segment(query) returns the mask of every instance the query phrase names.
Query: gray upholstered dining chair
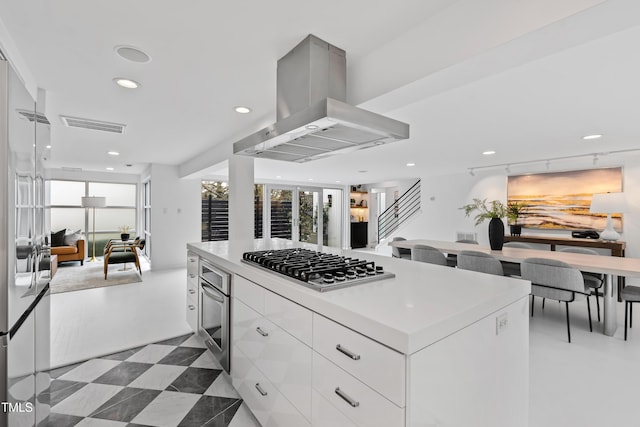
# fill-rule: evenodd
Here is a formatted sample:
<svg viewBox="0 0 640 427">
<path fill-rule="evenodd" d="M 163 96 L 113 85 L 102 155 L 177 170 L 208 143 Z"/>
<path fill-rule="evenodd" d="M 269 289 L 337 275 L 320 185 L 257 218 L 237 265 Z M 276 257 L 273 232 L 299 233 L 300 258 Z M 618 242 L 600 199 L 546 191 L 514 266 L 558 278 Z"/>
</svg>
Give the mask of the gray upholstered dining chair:
<svg viewBox="0 0 640 427">
<path fill-rule="evenodd" d="M 536 296 L 552 299 L 565 303 L 568 340 L 571 343 L 569 312 L 569 302 L 577 301 L 586 298 L 587 302 L 588 314 L 590 331 L 592 331 L 592 325 L 589 299 L 590 291 L 585 285 L 581 272 L 577 269 L 572 267 L 568 264 L 557 260 L 542 258 L 527 258 L 521 262 L 522 279 L 531 281 L 531 293 L 532 297 L 531 308 L 531 315 L 533 318 L 534 310 L 534 301 Z"/>
<path fill-rule="evenodd" d="M 457 255 L 455 254 L 447 254 L 446 258 L 447 260 L 447 265 L 451 267 L 456 267 L 457 265 Z M 476 240 L 470 239 L 462 239 L 460 240 L 456 240 L 456 243 L 460 243 L 473 244 L 477 245 L 479 244 Z"/>
<path fill-rule="evenodd" d="M 502 276 L 503 274 L 503 270 L 502 265 L 499 260 L 492 255 L 477 251 L 463 250 L 458 254 L 457 261 L 457 266 L 459 269 L 468 270 Z"/>
<path fill-rule="evenodd" d="M 397 258 L 411 259 L 411 249 L 395 247 L 392 247 L 392 257 Z M 406 239 L 402 237 L 394 237 L 391 242 L 400 241 L 405 241 Z"/>
<path fill-rule="evenodd" d="M 411 251 L 411 260 L 417 261 L 445 266 L 447 266 L 447 263 L 445 255 L 437 249 L 433 247 L 426 245 L 420 245 L 418 244 L 413 247 Z"/>
<path fill-rule="evenodd" d="M 597 307 L 597 313 L 598 323 L 601 319 L 600 310 L 599 296 L 601 295 L 598 290 L 602 288 L 605 279 L 604 274 L 585 272 L 581 272 L 586 286 L 590 289 L 591 295 L 595 295 Z M 595 255 L 599 255 L 597 251 L 588 248 L 574 247 L 570 247 L 566 248 L 560 249 L 560 252 L 567 252 L 585 254 Z"/>
<path fill-rule="evenodd" d="M 521 273 L 520 264 L 511 262 L 502 261 L 502 265 L 505 276 L 509 276 L 520 277 Z M 532 245 L 522 242 L 506 242 L 502 247 L 520 248 L 525 249 L 533 249 Z"/>
<path fill-rule="evenodd" d="M 640 302 L 640 287 L 636 286 L 626 285 L 620 293 L 620 298 L 624 301 L 625 305 L 625 325 L 624 336 L 625 342 L 627 339 L 627 326 L 629 322 L 629 328 L 632 328 L 632 321 L 633 313 L 632 309 L 634 303 Z"/>
</svg>

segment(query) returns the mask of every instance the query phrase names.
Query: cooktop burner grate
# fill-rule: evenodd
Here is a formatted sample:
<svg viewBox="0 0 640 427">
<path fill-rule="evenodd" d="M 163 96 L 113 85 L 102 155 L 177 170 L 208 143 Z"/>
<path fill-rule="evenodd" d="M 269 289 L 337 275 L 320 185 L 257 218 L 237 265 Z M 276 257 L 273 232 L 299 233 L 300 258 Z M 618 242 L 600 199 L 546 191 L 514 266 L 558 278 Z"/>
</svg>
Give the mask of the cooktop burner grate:
<svg viewBox="0 0 640 427">
<path fill-rule="evenodd" d="M 311 288 L 321 291 L 340 288 L 377 280 L 394 277 L 393 273 L 385 272 L 382 266 L 376 266 L 374 262 L 332 254 L 297 248 L 292 249 L 270 250 L 243 253 L 243 261 L 250 263 L 292 278 Z"/>
</svg>

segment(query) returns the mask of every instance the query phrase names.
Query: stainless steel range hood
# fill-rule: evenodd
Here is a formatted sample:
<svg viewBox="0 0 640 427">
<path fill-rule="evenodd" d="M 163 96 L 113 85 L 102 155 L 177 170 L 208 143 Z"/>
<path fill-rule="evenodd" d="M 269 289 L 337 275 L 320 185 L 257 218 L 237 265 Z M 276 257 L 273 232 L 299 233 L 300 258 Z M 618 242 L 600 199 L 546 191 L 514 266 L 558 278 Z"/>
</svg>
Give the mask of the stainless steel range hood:
<svg viewBox="0 0 640 427">
<path fill-rule="evenodd" d="M 277 122 L 233 144 L 234 153 L 256 157 L 287 161 L 304 162 L 409 138 L 409 125 L 405 123 L 346 104 L 346 57 L 344 51 L 321 40 L 310 34 L 291 51 L 278 61 L 277 78 Z"/>
</svg>

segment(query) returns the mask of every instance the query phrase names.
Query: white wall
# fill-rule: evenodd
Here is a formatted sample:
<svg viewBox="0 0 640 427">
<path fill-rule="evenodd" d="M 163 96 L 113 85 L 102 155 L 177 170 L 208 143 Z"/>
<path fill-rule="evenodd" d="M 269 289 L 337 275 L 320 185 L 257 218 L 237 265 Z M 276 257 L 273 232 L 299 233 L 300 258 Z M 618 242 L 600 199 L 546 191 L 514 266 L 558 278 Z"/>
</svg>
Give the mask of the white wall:
<svg viewBox="0 0 640 427">
<path fill-rule="evenodd" d="M 201 240 L 201 181 L 197 179 L 180 179 L 178 172 L 178 166 L 151 164 L 151 265 L 154 270 L 180 267 L 185 265 L 186 253 L 186 244 L 190 242 L 197 242 Z"/>
<path fill-rule="evenodd" d="M 462 173 L 436 177 L 425 174 L 422 178 L 422 213 L 395 234 L 409 239 L 420 238 L 451 241 L 456 240 L 456 231 L 476 231 L 480 244 L 488 245 L 488 222 L 484 222 L 476 227 L 473 218 L 466 218 L 460 207 L 468 203 L 474 198 L 478 198 L 491 200 L 496 199 L 506 202 L 507 173 L 502 169 L 484 171 L 476 171 L 474 176 Z M 632 211 L 623 215 L 623 230 L 621 239 L 627 242 L 626 257 L 640 258 L 640 192 L 636 189 L 640 188 L 640 155 L 624 157 L 600 162 L 595 167 L 591 162 L 558 164 L 551 167 L 550 171 L 577 170 L 598 167 L 623 166 L 623 188 L 632 206 Z M 531 234 L 570 237 L 570 231 L 524 229 L 522 234 Z M 535 168 L 513 170 L 513 174 L 533 172 L 544 172 L 548 170 L 539 167 Z"/>
</svg>

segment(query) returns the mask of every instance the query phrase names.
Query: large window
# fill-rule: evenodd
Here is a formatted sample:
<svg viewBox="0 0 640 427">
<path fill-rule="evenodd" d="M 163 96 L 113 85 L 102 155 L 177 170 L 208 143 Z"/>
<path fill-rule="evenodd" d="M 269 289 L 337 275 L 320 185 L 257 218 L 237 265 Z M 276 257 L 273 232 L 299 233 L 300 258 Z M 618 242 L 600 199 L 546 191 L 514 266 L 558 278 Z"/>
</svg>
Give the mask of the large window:
<svg viewBox="0 0 640 427">
<path fill-rule="evenodd" d="M 94 182 L 84 181 L 51 180 L 50 184 L 51 204 L 51 231 L 55 232 L 65 228 L 73 231 L 80 230 L 86 237 L 87 246 L 90 254 L 93 243 L 93 213 L 91 209 L 86 209 L 81 206 L 81 197 L 86 196 L 100 196 L 106 198 L 106 206 L 95 210 L 95 224 L 96 256 L 102 255 L 102 250 L 108 239 L 120 237 L 120 227 L 127 226 L 132 237 L 136 235 L 136 184 L 130 184 Z"/>
<path fill-rule="evenodd" d="M 229 189 L 228 184 L 224 181 L 202 181 L 202 220 L 201 235 L 202 241 L 209 241 L 228 240 L 229 236 L 229 228 L 228 205 Z M 261 238 L 263 232 L 262 228 L 263 210 L 263 184 L 256 184 L 254 187 L 254 234 L 255 238 Z"/>
<path fill-rule="evenodd" d="M 144 249 L 144 253 L 149 259 L 151 256 L 151 180 L 144 182 L 144 202 L 143 200 L 144 208 L 144 221 L 143 219 L 144 234 L 146 241 Z"/>
</svg>

